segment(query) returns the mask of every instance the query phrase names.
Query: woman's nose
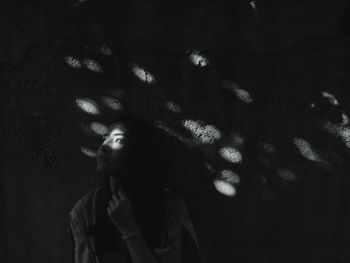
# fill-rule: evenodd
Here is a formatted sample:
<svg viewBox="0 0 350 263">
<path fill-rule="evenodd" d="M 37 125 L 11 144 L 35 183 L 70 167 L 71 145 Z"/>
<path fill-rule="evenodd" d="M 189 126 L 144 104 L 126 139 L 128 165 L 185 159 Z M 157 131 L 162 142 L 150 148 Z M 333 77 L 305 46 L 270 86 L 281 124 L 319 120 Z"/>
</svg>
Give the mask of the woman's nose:
<svg viewBox="0 0 350 263">
<path fill-rule="evenodd" d="M 112 150 L 111 149 L 108 144 L 109 143 L 105 142 L 101 145 L 100 149 L 101 147 L 101 152 L 104 153 L 108 153 Z"/>
</svg>

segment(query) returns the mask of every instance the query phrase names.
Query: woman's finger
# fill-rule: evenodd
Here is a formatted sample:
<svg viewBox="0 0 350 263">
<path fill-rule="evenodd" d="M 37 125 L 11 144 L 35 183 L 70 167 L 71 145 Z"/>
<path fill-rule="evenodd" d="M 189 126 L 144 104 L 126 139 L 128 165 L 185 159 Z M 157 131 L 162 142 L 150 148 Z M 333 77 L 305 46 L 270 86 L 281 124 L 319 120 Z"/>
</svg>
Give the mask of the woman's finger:
<svg viewBox="0 0 350 263">
<path fill-rule="evenodd" d="M 127 200 L 128 198 L 128 197 L 124 190 L 120 187 L 117 189 L 117 193 L 119 194 L 121 200 Z"/>
<path fill-rule="evenodd" d="M 109 204 L 110 208 L 113 208 L 115 205 L 113 201 L 111 201 L 113 200 L 109 201 Z"/>
<path fill-rule="evenodd" d="M 121 201 L 120 200 L 119 197 L 115 196 L 117 195 L 112 195 L 112 198 L 116 205 L 117 204 Z"/>
</svg>

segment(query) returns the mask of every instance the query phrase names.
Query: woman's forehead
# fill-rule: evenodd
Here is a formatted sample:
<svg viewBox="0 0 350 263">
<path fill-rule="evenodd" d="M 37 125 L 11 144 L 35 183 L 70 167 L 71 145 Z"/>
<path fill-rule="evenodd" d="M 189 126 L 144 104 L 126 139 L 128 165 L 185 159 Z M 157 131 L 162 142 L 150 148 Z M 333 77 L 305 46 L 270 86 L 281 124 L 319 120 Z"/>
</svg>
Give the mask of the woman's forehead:
<svg viewBox="0 0 350 263">
<path fill-rule="evenodd" d="M 108 133 L 113 134 L 111 133 L 115 133 L 126 134 L 128 131 L 127 127 L 124 124 L 120 123 L 115 123 L 111 125 L 108 128 Z"/>
</svg>

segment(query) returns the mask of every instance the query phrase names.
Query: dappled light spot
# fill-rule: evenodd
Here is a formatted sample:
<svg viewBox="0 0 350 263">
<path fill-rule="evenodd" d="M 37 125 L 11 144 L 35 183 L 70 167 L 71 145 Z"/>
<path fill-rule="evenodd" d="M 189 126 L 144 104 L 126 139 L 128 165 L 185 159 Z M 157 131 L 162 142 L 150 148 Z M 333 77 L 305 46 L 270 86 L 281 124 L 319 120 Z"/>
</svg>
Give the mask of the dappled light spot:
<svg viewBox="0 0 350 263">
<path fill-rule="evenodd" d="M 104 125 L 100 123 L 96 122 L 92 122 L 89 126 L 92 131 L 96 134 L 100 136 L 102 136 L 107 133 L 107 127 Z"/>
<path fill-rule="evenodd" d="M 79 98 L 77 99 L 76 100 L 76 106 L 77 106 L 83 111 L 89 114 L 94 115 L 98 115 L 100 112 L 98 108 L 96 103 L 93 100 L 85 98 Z"/>
<path fill-rule="evenodd" d="M 310 105 L 311 108 L 314 108 L 316 105 L 315 101 L 314 103 L 313 101 Z"/>
<path fill-rule="evenodd" d="M 249 103 L 253 102 L 253 99 L 249 93 L 249 92 L 243 89 L 236 89 L 235 92 L 236 95 L 242 102 Z"/>
<path fill-rule="evenodd" d="M 348 116 L 344 113 L 342 113 L 342 120 L 341 125 L 345 125 L 349 124 L 349 120 Z"/>
<path fill-rule="evenodd" d="M 99 48 L 99 52 L 103 54 L 104 55 L 109 56 L 113 55 L 113 52 L 111 48 L 105 44 L 104 44 Z"/>
<path fill-rule="evenodd" d="M 206 144 L 210 144 L 221 138 L 221 133 L 215 126 L 211 125 L 202 125 L 199 121 L 189 120 L 184 120 L 182 123 L 184 127 L 188 129 L 192 134 L 194 137 L 198 139 L 201 143 Z"/>
<path fill-rule="evenodd" d="M 337 106 L 339 105 L 339 103 L 337 99 L 330 93 L 326 91 L 322 91 L 321 93 L 323 97 L 327 98 L 332 105 Z"/>
<path fill-rule="evenodd" d="M 232 163 L 241 163 L 243 158 L 242 157 L 241 153 L 235 148 L 231 147 L 222 147 L 219 152 L 221 157 L 227 161 L 231 162 Z"/>
<path fill-rule="evenodd" d="M 166 106 L 168 110 L 174 113 L 180 113 L 181 111 L 181 110 L 180 106 L 173 102 L 166 102 Z"/>
<path fill-rule="evenodd" d="M 122 104 L 117 98 L 109 97 L 102 97 L 102 101 L 103 101 L 105 105 L 114 110 L 121 110 L 123 109 L 123 105 Z"/>
<path fill-rule="evenodd" d="M 330 133 L 337 137 L 341 138 L 344 143 L 345 143 L 346 147 L 350 148 L 350 131 L 349 120 L 346 114 L 343 113 L 342 116 L 342 121 L 340 124 L 336 124 L 329 121 L 323 123 L 323 127 Z"/>
<path fill-rule="evenodd" d="M 200 67 L 204 67 L 208 65 L 209 63 L 208 59 L 203 56 L 199 51 L 195 50 L 193 51 L 191 51 L 189 55 L 189 58 L 193 64 Z"/>
<path fill-rule="evenodd" d="M 266 142 L 261 142 L 260 141 L 259 146 L 265 153 L 271 153 L 269 154 L 276 152 L 276 148 L 272 145 Z"/>
<path fill-rule="evenodd" d="M 226 89 L 233 92 L 236 96 L 239 99 L 243 102 L 246 103 L 250 103 L 254 101 L 252 97 L 248 91 L 244 89 L 239 88 L 239 86 L 235 83 L 229 80 L 223 80 L 222 82 L 222 86 Z"/>
<path fill-rule="evenodd" d="M 294 138 L 294 143 L 295 145 L 298 149 L 302 156 L 303 156 L 307 159 L 313 161 L 321 161 L 321 158 L 307 141 L 301 138 Z"/>
<path fill-rule="evenodd" d="M 85 155 L 89 157 L 94 158 L 96 157 L 96 152 L 92 150 L 85 147 L 80 147 L 80 151 Z"/>
<path fill-rule="evenodd" d="M 82 68 L 82 64 L 81 63 L 78 59 L 71 56 L 68 56 L 64 57 L 65 62 L 71 67 L 77 69 Z"/>
<path fill-rule="evenodd" d="M 282 178 L 289 181 L 294 181 L 297 179 L 297 175 L 296 177 L 295 173 L 288 169 L 282 168 L 278 168 L 277 170 L 277 174 Z"/>
<path fill-rule="evenodd" d="M 236 194 L 236 190 L 234 186 L 228 182 L 224 180 L 220 180 L 216 179 L 214 181 L 214 185 L 217 191 L 222 194 L 226 196 L 235 196 Z"/>
<path fill-rule="evenodd" d="M 220 179 L 223 180 L 224 180 L 232 184 L 238 184 L 240 182 L 240 178 L 239 175 L 230 170 L 225 170 L 221 171 L 220 175 Z"/>
<path fill-rule="evenodd" d="M 83 60 L 83 65 L 88 69 L 91 71 L 95 72 L 96 73 L 102 73 L 103 71 L 103 70 L 99 63 L 91 59 L 87 58 L 86 58 L 84 59 Z"/>
<path fill-rule="evenodd" d="M 256 1 L 254 1 L 256 0 L 252 1 L 249 3 L 252 8 L 252 9 L 256 11 L 257 10 Z"/>
<path fill-rule="evenodd" d="M 151 84 L 155 83 L 155 77 L 149 72 L 142 68 L 137 65 L 133 65 L 132 67 L 132 71 L 137 78 L 146 83 Z"/>
</svg>

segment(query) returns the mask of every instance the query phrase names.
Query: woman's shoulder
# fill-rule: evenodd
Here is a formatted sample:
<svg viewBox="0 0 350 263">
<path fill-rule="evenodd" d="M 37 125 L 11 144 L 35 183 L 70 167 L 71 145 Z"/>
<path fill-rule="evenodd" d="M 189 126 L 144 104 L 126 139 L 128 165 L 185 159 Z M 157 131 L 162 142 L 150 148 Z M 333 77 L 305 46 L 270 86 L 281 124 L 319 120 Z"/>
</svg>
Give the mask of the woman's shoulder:
<svg viewBox="0 0 350 263">
<path fill-rule="evenodd" d="M 76 221 L 80 222 L 87 219 L 93 215 L 93 211 L 95 207 L 96 197 L 97 193 L 101 190 L 100 187 L 98 187 L 82 197 L 75 203 L 70 211 L 70 215 L 73 220 Z"/>
<path fill-rule="evenodd" d="M 158 255 L 162 255 L 168 253 L 174 246 L 178 250 L 182 248 L 178 246 L 177 242 L 184 239 L 188 240 L 192 239 L 194 243 L 197 247 L 198 243 L 196 234 L 192 220 L 188 209 L 186 200 L 182 195 L 175 192 L 171 191 L 167 192 L 165 197 L 166 203 L 166 211 L 165 215 L 166 227 L 166 238 L 162 239 L 160 246 L 155 251 Z M 188 241 L 184 242 L 187 243 Z"/>
<path fill-rule="evenodd" d="M 184 226 L 184 222 L 191 221 L 191 218 L 187 206 L 185 199 L 180 194 L 170 191 L 168 191 L 165 196 L 165 225 L 167 229 L 168 235 L 169 236 L 174 238 L 179 235 Z"/>
</svg>

